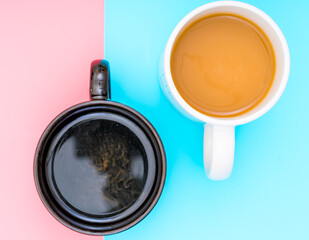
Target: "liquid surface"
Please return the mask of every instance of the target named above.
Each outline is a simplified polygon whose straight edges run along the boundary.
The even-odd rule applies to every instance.
[[[49,183],[55,190],[59,199],[74,212],[99,216],[109,214],[117,214],[126,210],[136,203],[145,201],[141,197],[142,192],[146,197],[150,190],[148,186],[154,178],[153,172],[149,173],[149,164],[154,164],[154,154],[151,145],[144,133],[136,124],[125,119],[117,118],[111,114],[106,116],[116,121],[104,119],[96,119],[99,117],[107,118],[102,114],[94,115],[79,119],[62,129],[55,138],[48,156],[47,168],[49,169],[48,175]]]
[[[275,69],[275,56],[270,42],[264,33],[255,25],[247,20],[233,15],[221,14],[219,15],[214,15],[203,18],[193,23],[183,31],[176,41],[171,56],[171,69],[173,80],[177,89],[182,97],[191,107],[204,114],[217,117],[232,117],[245,113],[260,103],[267,93],[271,86],[273,81]]]

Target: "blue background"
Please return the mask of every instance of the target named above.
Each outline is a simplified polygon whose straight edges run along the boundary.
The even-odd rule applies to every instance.
[[[150,120],[160,135],[166,150],[167,160],[167,175],[165,187],[158,203],[151,213],[141,222],[125,232],[106,237],[105,240],[150,240],[167,239],[171,240],[194,239],[228,240],[235,239],[309,239],[309,129],[308,125],[309,81],[308,75],[309,65],[309,1],[246,1],[267,13],[280,27],[288,42],[291,58],[291,69],[288,85],[281,99],[267,114],[251,123],[236,127],[236,143],[234,168],[231,177],[224,181],[210,181],[205,175],[203,165],[203,124],[189,120],[178,112],[164,96],[159,86],[157,70],[159,57],[173,29],[180,20],[193,9],[211,1],[191,0],[105,0],[105,58],[110,61],[112,84],[112,99],[130,106],[139,111]]]

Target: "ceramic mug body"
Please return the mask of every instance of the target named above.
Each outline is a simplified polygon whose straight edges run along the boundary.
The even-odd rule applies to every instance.
[[[60,114],[50,123],[41,136],[36,151],[34,161],[34,180],[39,195],[43,203],[48,210],[59,222],[73,230],[90,235],[108,235],[123,231],[133,226],[142,220],[153,209],[159,198],[164,186],[166,171],[166,159],[163,144],[157,132],[148,120],[135,110],[123,104],[110,101],[110,76],[109,63],[105,60],[96,60],[91,64],[90,81],[90,93],[91,101],[78,104],[66,110]]]
[[[290,57],[287,43],[281,31],[274,21],[266,14],[262,11],[248,4],[234,1],[220,1],[204,5],[192,11],[181,20],[175,28],[169,38],[160,61],[159,72],[160,84],[165,94],[174,106],[187,117],[205,123],[204,140],[204,164],[206,173],[210,179],[222,180],[228,177],[232,170],[234,158],[235,138],[235,126],[247,123],[256,119],[264,114],[274,106],[284,91],[288,79],[290,66]],[[205,16],[219,13],[229,13],[241,16],[253,22],[263,30],[271,42],[274,50],[276,61],[276,68],[273,83],[265,98],[254,108],[248,112],[238,116],[226,118],[212,117],[197,111],[188,104],[182,97],[176,88],[171,74],[170,61],[173,47],[179,35],[193,22]]]

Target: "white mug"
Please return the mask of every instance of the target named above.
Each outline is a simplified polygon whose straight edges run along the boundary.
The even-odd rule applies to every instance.
[[[251,122],[264,114],[273,107],[283,93],[288,80],[290,65],[290,57],[287,43],[281,31],[274,21],[266,14],[257,8],[245,3],[233,1],[219,1],[204,5],[192,11],[181,20],[175,28],[169,38],[159,65],[159,76],[161,87],[168,98],[176,108],[186,116],[198,121],[205,123],[204,128],[204,165],[207,176],[211,179],[218,180],[222,180],[229,177],[233,167],[235,143],[235,126]],[[197,111],[188,104],[182,97],[176,88],[172,78],[170,66],[171,53],[176,40],[183,30],[193,22],[202,17],[217,13],[232,13],[250,20],[260,27],[266,34],[273,45],[276,61],[276,69],[273,83],[265,98],[256,106],[250,111],[238,116],[227,118],[212,117]]]

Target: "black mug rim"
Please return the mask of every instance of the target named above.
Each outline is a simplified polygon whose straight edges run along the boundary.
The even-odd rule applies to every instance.
[[[153,126],[145,117],[135,110],[123,104],[112,101],[98,100],[92,100],[75,105],[60,113],[47,127],[44,131],[40,139],[36,149],[34,161],[34,178],[37,191],[44,205],[51,214],[55,218],[64,225],[75,231],[89,235],[107,235],[117,233],[125,230],[133,226],[145,218],[154,207],[158,201],[163,190],[166,176],[166,160],[165,151],[161,139]],[[55,208],[57,209],[57,203],[51,202],[46,195],[42,181],[42,176],[40,176],[40,167],[41,169],[40,160],[41,156],[46,146],[46,140],[56,125],[63,119],[73,113],[80,110],[86,110],[91,107],[97,107],[114,108],[125,113],[142,122],[142,123],[149,131],[153,136],[157,146],[159,155],[157,161],[160,161],[159,165],[161,166],[153,191],[150,196],[131,218],[129,217],[123,221],[117,222],[110,226],[103,228],[81,225],[74,219],[69,218],[59,214]]]

